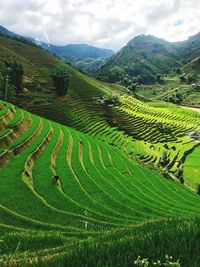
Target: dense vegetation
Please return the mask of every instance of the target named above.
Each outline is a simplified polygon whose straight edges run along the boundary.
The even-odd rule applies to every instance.
[[[135,37],[123,48],[110,59],[108,61],[97,73],[97,77],[104,81],[121,84],[126,86],[130,86],[135,83],[139,84],[152,84],[157,82],[162,83],[162,76],[175,72],[180,77],[185,73],[195,73],[199,71],[199,55],[200,35],[198,34],[185,41],[177,43],[171,43],[150,35],[140,35]]]

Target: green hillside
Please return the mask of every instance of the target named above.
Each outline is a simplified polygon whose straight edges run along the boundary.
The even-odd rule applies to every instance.
[[[42,102],[46,103],[51,102],[51,99],[55,96],[51,75],[57,65],[61,63],[59,60],[52,55],[41,48],[25,40],[20,39],[15,37],[12,38],[4,35],[0,35],[0,46],[1,50],[0,59],[0,71],[3,75],[6,71],[6,62],[16,61],[21,63],[24,69],[24,92],[18,96],[16,101],[19,105],[26,106],[33,103]]]
[[[123,87],[116,85],[105,84],[89,77],[77,71],[69,65],[64,64],[40,48],[10,38],[2,37],[1,45],[6,47],[7,55],[7,59],[13,55],[20,58],[25,70],[25,79],[30,80],[35,80],[40,86],[40,90],[33,89],[34,87],[23,93],[17,99],[17,103],[34,113],[74,128],[100,140],[119,149],[134,161],[136,160],[145,165],[149,166],[166,175],[184,182],[184,178],[182,174],[182,166],[185,160],[185,156],[193,150],[198,144],[196,141],[188,137],[190,132],[199,129],[199,115],[190,111],[183,110],[173,105],[167,105],[163,103],[145,103],[133,98],[129,91]],[[58,65],[62,65],[67,72],[70,78],[70,83],[66,97],[57,97],[54,91],[51,76],[52,70]],[[1,55],[2,63],[5,52]],[[195,185],[192,190],[197,190]]]
[[[180,57],[181,58],[183,63],[186,63],[191,61],[199,57],[200,53],[200,33],[198,33],[198,34],[191,36],[186,41],[180,42],[176,44],[178,48],[178,53]]]
[[[139,100],[137,96],[123,86],[98,81],[67,65],[44,50],[26,41],[2,36],[0,38],[1,51],[0,58],[0,76],[5,77],[8,70],[7,62],[18,61],[24,68],[23,81],[24,87],[14,100],[14,104],[4,100],[0,100],[0,218],[0,259],[4,266],[11,265],[25,266],[29,264],[40,266],[141,266],[134,263],[138,257],[148,258],[153,266],[153,261],[167,261],[166,254],[173,257],[174,261],[180,260],[181,267],[199,267],[199,217],[200,203],[198,194],[200,181],[198,174],[199,141],[192,137],[192,132],[200,132],[200,114],[162,101],[149,101],[144,97]],[[70,82],[65,96],[59,97],[56,93],[52,75],[58,67],[64,70]],[[59,180],[57,185],[52,179],[52,175],[59,175]],[[191,182],[191,174],[195,177]]]
[[[0,34],[3,34],[11,37],[15,37],[20,38],[26,40],[43,48],[47,50],[53,54],[58,56],[67,62],[71,63],[72,65],[88,74],[92,74],[95,72],[103,65],[107,62],[108,58],[110,58],[114,53],[112,50],[108,49],[101,48],[85,44],[71,44],[60,46],[62,45],[54,45],[41,42],[29,37],[24,37],[17,34],[13,32],[11,32],[4,27],[0,25]]]
[[[17,242],[28,242],[26,246],[20,245],[11,260],[18,262],[39,259],[47,259],[57,251],[62,255],[62,251],[70,249],[75,252],[74,247],[80,239],[84,240],[89,237],[98,238],[101,232],[105,230],[104,234],[110,229],[136,224],[150,220],[158,220],[163,218],[192,217],[198,215],[200,207],[199,196],[175,182],[164,179],[158,174],[140,166],[127,158],[120,151],[109,146],[80,132],[29,113],[8,103],[1,102],[1,117],[2,132],[0,141],[1,151],[0,157],[1,161],[1,168],[0,172],[1,180],[1,202],[0,211],[2,238],[6,246],[1,257],[9,260],[5,253],[12,249]],[[46,230],[51,230],[48,242],[42,243]],[[54,174],[59,175],[59,181],[57,185],[51,180]],[[37,250],[31,240],[40,244]],[[33,235],[37,229],[40,229],[40,233]],[[64,245],[69,238],[68,246]],[[32,237],[27,239],[27,235]]]
[[[159,38],[149,35],[139,35],[130,40],[125,47],[124,47],[111,58],[108,61],[96,74],[97,78],[103,81],[124,85],[134,92],[149,99],[157,99],[179,104],[185,104],[189,105],[200,104],[200,95],[199,84],[200,78],[199,73],[200,65],[199,61],[200,53],[200,34],[196,34],[188,39],[188,40],[176,43],[171,42],[171,43]],[[191,86],[195,83],[195,87]]]
[[[148,84],[155,83],[157,80],[156,75],[168,73],[172,68],[177,68],[181,66],[177,52],[175,47],[168,42],[150,35],[140,35],[135,37],[124,47],[117,53],[102,67],[97,75],[99,79],[109,82],[117,82],[126,85],[131,85],[131,83]]]

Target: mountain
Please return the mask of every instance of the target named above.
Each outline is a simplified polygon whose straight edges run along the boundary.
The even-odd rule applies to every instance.
[[[183,69],[184,72],[189,73],[197,73],[198,75],[200,68],[200,33],[190,37],[186,41],[178,43],[177,46],[177,54],[178,54],[183,65],[182,69]]]
[[[111,82],[120,82],[125,85],[129,83],[135,82],[146,83],[146,84],[156,82],[156,74],[160,73],[164,73],[168,72],[171,68],[175,67],[179,67],[181,65],[176,54],[176,48],[174,47],[168,42],[150,35],[140,35],[135,37],[123,48],[110,59],[108,61],[100,70],[97,75],[97,77],[104,81]]]
[[[200,33],[189,38],[185,41],[179,42],[169,42],[151,35],[139,35],[135,37],[124,47],[110,59],[108,61],[96,74],[96,77],[104,81],[121,83],[126,86],[136,82],[140,84],[151,84],[157,82],[159,75],[167,74],[176,68],[181,68],[186,71],[199,71],[200,43]],[[184,66],[189,63],[190,65]]]
[[[0,26],[0,33],[13,37],[21,38],[29,41],[45,49],[54,54],[55,54],[74,66],[83,71],[89,74],[93,74],[93,72],[95,72],[103,65],[107,62],[108,58],[109,58],[115,53],[111,50],[97,47],[85,44],[71,44],[63,46],[59,46],[45,43],[46,42],[41,42],[29,37],[27,37],[21,36],[15,33],[8,30],[2,26]]]
[[[58,46],[50,44],[41,43],[41,46],[51,52],[57,55],[73,65],[74,66],[80,69],[89,74],[91,74],[96,71],[103,65],[107,62],[108,58],[110,58],[114,53],[112,50],[101,48],[96,47],[85,44],[71,44],[63,46]]]
[[[8,30],[2,26],[0,24],[0,33],[10,36],[18,36],[18,35]]]
[[[38,45],[38,42],[34,39],[30,37],[22,36],[11,31],[10,31],[4,27],[0,25],[0,33],[11,37],[17,37],[17,38],[29,41],[37,45]]]
[[[112,56],[113,55],[113,51],[112,50],[100,48],[92,46],[85,44],[71,44],[63,46],[50,45],[46,45],[46,47],[43,42],[42,45],[42,47],[47,49],[51,52],[56,54],[70,61],[70,63],[74,63],[78,60],[80,59],[91,58],[95,59],[102,58],[107,58]]]
[[[184,64],[196,59],[199,57],[200,57],[200,33],[197,34],[188,38],[188,40],[181,42],[180,42],[176,44],[177,48],[177,54],[179,55],[180,59]]]
[[[96,47],[85,44],[72,44],[61,46],[54,45],[41,42],[29,37],[23,37],[8,30],[2,26],[0,26],[0,33],[13,37],[13,36],[27,40],[39,46],[60,57],[77,68],[103,81],[118,83],[128,86],[134,83],[145,84],[151,84],[157,82],[157,76],[171,72],[173,69],[180,68],[185,72],[198,72],[200,68],[199,57],[200,59],[200,33],[190,37],[186,41],[172,43],[160,38],[155,37],[151,35],[138,35],[128,42],[126,46],[122,48],[116,55],[112,50]]]

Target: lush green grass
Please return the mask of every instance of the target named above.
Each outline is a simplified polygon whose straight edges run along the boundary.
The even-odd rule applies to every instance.
[[[1,179],[0,184],[0,215],[1,233],[3,241],[1,255],[5,263],[11,257],[11,264],[18,263],[21,267],[27,259],[35,263],[38,256],[39,260],[46,260],[38,264],[49,264],[49,260],[56,266],[84,266],[95,264],[103,267],[107,261],[107,266],[122,266],[124,259],[128,267],[139,255],[156,259],[163,258],[165,253],[170,253],[176,258],[181,259],[189,234],[193,234],[192,244],[197,250],[196,233],[192,230],[195,220],[189,221],[189,231],[187,220],[184,224],[184,230],[179,227],[181,221],[176,221],[177,217],[183,219],[198,216],[200,209],[199,196],[176,182],[165,179],[155,172],[140,166],[122,151],[117,141],[122,139],[120,134],[115,138],[116,133],[113,128],[108,128],[108,136],[111,141],[116,143],[116,148],[109,145],[98,140],[73,129],[31,114],[17,108],[13,118],[5,124],[5,129],[20,122],[28,120],[32,121],[25,132],[21,131],[12,143],[3,149],[7,152],[20,147],[14,155],[5,161],[3,166],[0,170]],[[182,250],[178,250],[178,245],[174,245],[177,255],[173,254],[169,246],[169,240],[164,242],[169,235],[173,235],[178,228],[183,233],[182,239],[177,233],[177,241],[182,240],[183,244]],[[154,252],[157,240],[157,230],[160,234],[163,244],[158,252]],[[167,234],[162,222],[160,231],[156,220],[162,220],[166,218]],[[150,220],[153,223],[142,225],[139,233],[133,225],[139,225]],[[51,180],[54,174],[59,174],[59,182],[57,185]],[[196,264],[198,257],[192,255],[192,263]],[[143,246],[147,247],[148,254],[142,253]],[[149,108],[151,115],[155,112],[153,108]],[[159,111],[162,119],[164,113]],[[150,233],[151,240],[146,239]],[[14,133],[18,128],[13,126]],[[105,256],[110,254],[110,260]],[[174,230],[170,232],[172,225]],[[118,255],[115,260],[114,255]],[[81,257],[86,257],[86,261]],[[36,233],[39,228],[40,232]]]
[[[184,164],[183,173],[184,171],[184,177],[187,184],[192,188],[196,190],[199,183],[200,185],[200,147],[197,147],[186,159],[185,163]]]
[[[136,226],[131,226],[106,232],[99,234],[76,237],[66,236],[64,234],[43,232],[25,232],[22,234],[16,232],[5,234],[3,238],[4,242],[3,252],[8,254],[14,252],[18,246],[18,250],[14,253],[15,261],[11,258],[10,263],[18,263],[18,266],[28,266],[27,262],[30,261],[35,266],[89,266],[136,266],[134,263],[139,254],[142,258],[148,258],[153,261],[164,259],[166,254],[173,256],[174,261],[180,260],[181,267],[198,267],[200,262],[199,253],[199,219],[177,219],[175,220],[164,220],[151,222]],[[48,257],[45,257],[45,252],[48,252]]]

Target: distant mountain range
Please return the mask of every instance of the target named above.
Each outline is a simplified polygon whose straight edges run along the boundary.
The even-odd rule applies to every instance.
[[[119,52],[112,56],[104,66],[97,72],[96,77],[107,82],[120,83],[127,86],[136,82],[138,83],[149,84],[156,82],[159,75],[166,74],[174,69],[180,68],[181,70],[190,72],[199,71],[200,67],[200,33],[191,37],[186,41],[173,43],[150,35],[138,35],[128,42],[126,46],[122,48]]]
[[[41,47],[58,56],[79,69],[105,82],[118,83],[127,86],[135,83],[144,84],[152,84],[156,82],[161,75],[164,75],[175,70],[188,73],[191,72],[200,72],[200,33],[188,38],[188,40],[180,42],[169,42],[163,39],[150,35],[138,35],[128,42],[126,46],[122,48],[119,52],[115,53],[111,50],[96,47],[85,44],[70,44],[63,46],[54,45],[36,41],[35,39],[27,37],[23,37],[8,30],[0,25],[0,33],[25,39]]]
[[[54,54],[55,54],[74,66],[85,72],[89,74],[93,74],[95,72],[103,65],[107,62],[107,61],[114,53],[112,50],[108,49],[101,48],[85,44],[70,44],[62,46],[55,45],[44,43],[46,42],[40,42],[32,38],[28,37],[21,36],[8,30],[2,26],[0,26],[0,32],[9,36],[15,36],[19,38],[23,38],[37,45],[38,45]]]
[[[0,24],[0,33],[11,36],[18,36],[18,35],[8,30],[2,26]]]
[[[100,67],[106,63],[107,61],[114,53],[112,50],[100,48],[93,46],[85,44],[70,44],[63,46],[58,46],[50,44],[41,43],[41,46],[51,52],[59,56],[76,67],[80,69],[89,74],[93,74],[93,72],[97,71]]]

